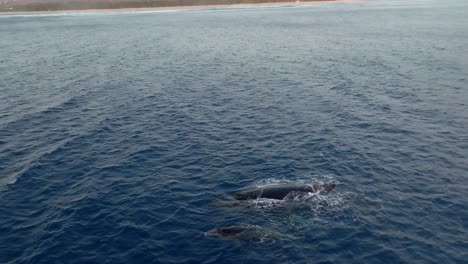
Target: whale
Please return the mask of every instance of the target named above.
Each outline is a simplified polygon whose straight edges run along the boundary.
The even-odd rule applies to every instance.
[[[206,232],[205,231],[205,235],[211,238],[220,239],[231,239],[260,242],[268,240],[285,238],[288,239],[294,239],[295,237],[288,235],[272,230],[258,226],[254,225],[236,225],[232,226],[214,228]]]
[[[328,183],[320,184],[307,184],[295,183],[277,184],[258,186],[234,192],[231,196],[236,200],[252,200],[262,198],[281,200],[293,199],[294,197],[298,197],[305,196],[309,193],[314,193],[322,191],[329,192],[333,190],[337,185],[333,182]]]

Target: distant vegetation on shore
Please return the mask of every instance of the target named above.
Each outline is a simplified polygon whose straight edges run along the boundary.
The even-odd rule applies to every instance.
[[[47,11],[76,10],[99,9],[111,9],[134,8],[145,8],[166,7],[189,6],[218,5],[249,4],[288,2],[295,2],[295,0],[223,0],[132,0],[66,0],[25,0],[20,0],[14,1],[10,0],[5,2],[0,1],[0,12]],[[326,1],[328,0],[303,0],[300,2]]]

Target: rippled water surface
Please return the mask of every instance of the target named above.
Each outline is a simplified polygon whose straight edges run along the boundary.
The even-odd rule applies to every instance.
[[[380,1],[240,8],[215,8],[137,12],[115,12],[0,15],[0,263],[468,263],[468,2],[460,0],[438,1]],[[250,186],[291,181],[308,183],[334,181],[339,185],[332,193],[317,195],[306,201],[228,203],[225,198],[234,191]],[[213,239],[204,235],[212,228],[239,224],[259,226],[281,236],[264,242]]]

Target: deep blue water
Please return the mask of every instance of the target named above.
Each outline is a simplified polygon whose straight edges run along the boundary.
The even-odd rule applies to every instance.
[[[119,12],[17,15],[0,15],[0,263],[468,263],[468,2],[461,0],[400,1],[386,0],[363,3],[331,3],[297,6],[226,8],[157,12]],[[333,181],[339,183],[335,191],[306,202],[227,205],[222,202],[230,192],[250,186],[284,181],[316,182]],[[262,242],[219,240],[206,237],[203,232],[216,227],[237,224],[253,224],[290,235],[295,239],[276,239]]]

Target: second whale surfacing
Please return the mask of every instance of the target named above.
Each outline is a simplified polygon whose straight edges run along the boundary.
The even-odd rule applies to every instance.
[[[280,184],[276,184],[260,186],[238,191],[233,194],[233,198],[237,200],[250,200],[262,198],[281,200],[285,200],[289,198],[292,198],[310,193],[314,193],[322,191],[330,192],[336,187],[336,183],[330,182],[332,183],[316,184],[300,184],[296,183]]]

